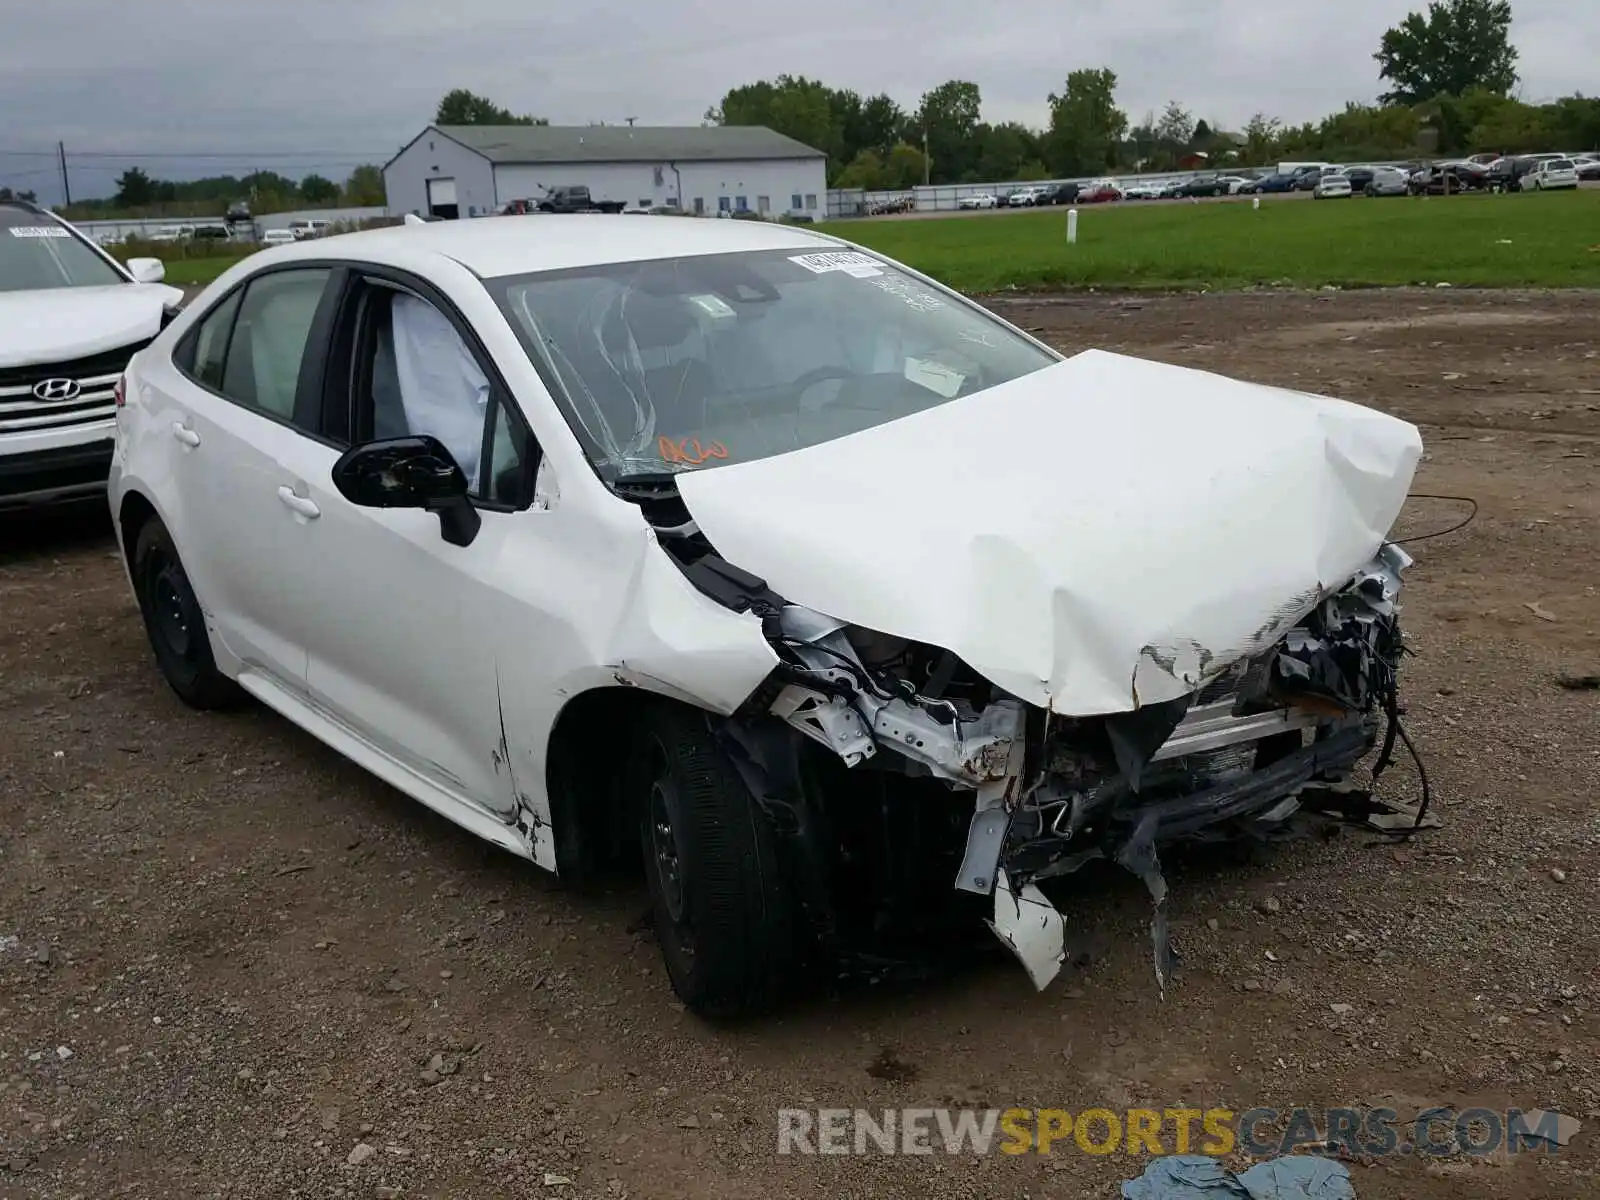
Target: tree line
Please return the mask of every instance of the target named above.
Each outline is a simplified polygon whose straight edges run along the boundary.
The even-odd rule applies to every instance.
[[[982,121],[978,83],[952,79],[924,93],[915,108],[905,109],[885,94],[864,96],[804,76],[786,75],[733,88],[704,117],[709,124],[764,125],[828,153],[830,186],[902,189],[920,182],[951,183],[1089,176],[1112,171],[1162,171],[1200,154],[1217,165],[1258,166],[1293,157],[1349,161],[1463,154],[1600,147],[1600,100],[1574,95],[1536,106],[1515,98],[1517,50],[1510,42],[1510,0],[1438,0],[1383,34],[1374,58],[1387,89],[1376,103],[1352,103],[1319,121],[1293,126],[1259,112],[1240,129],[1224,130],[1175,101],[1135,122],[1116,102],[1117,76],[1109,67],[1074,69],[1047,99],[1049,116],[1044,128]]]
[[[248,203],[254,215],[306,208],[343,207],[382,207],[386,200],[381,167],[369,164],[356,167],[341,184],[313,172],[297,180],[274,171],[258,171],[242,176],[227,174],[182,181],[158,179],[139,167],[131,167],[120,174],[113,197],[80,201],[60,210],[69,219],[85,220],[115,216],[134,218],[142,216],[220,216],[225,208],[238,200]]]

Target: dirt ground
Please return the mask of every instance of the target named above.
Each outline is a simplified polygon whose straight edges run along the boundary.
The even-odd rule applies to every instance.
[[[1398,1156],[1351,1165],[1361,1200],[1599,1195],[1600,963],[1600,691],[1563,688],[1557,674],[1600,673],[1600,296],[1428,291],[995,301],[1003,314],[1068,349],[1094,345],[1371,403],[1422,424],[1427,450],[1416,491],[1476,497],[1482,511],[1465,530],[1413,544],[1404,700],[1445,827],[1404,846],[1357,832],[1289,846],[1256,863],[1184,862],[1168,873],[1181,980],[1161,1003],[1150,970],[1147,897],[1132,876],[1099,876],[1075,893],[1076,964],[1042,996],[1003,958],[914,986],[848,988],[808,1000],[776,1018],[725,1030],[700,1023],[676,1004],[641,920],[643,887],[577,897],[393,792],[266,710],[204,717],[183,709],[158,677],[103,521],[10,523],[0,553],[0,1197],[172,1197],[1114,1197],[1143,1160],[1058,1146],[1052,1156],[778,1157],[776,1109],[819,1106],[1277,1107],[1559,1108],[1585,1125],[1564,1151],[1483,1158]],[[1444,528],[1465,514],[1460,503],[1414,499],[1401,524],[1406,536]],[[1384,784],[1412,797],[1415,775],[1402,763]]]

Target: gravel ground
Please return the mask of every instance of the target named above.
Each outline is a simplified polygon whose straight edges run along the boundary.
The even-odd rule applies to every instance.
[[[397,795],[266,710],[205,717],[183,709],[157,677],[104,522],[93,517],[0,527],[0,1197],[746,1197],[1111,1196],[1142,1164],[1127,1154],[830,1158],[775,1155],[776,1109],[789,1106],[1332,1107],[1558,1107],[1586,1126],[1562,1152],[1481,1159],[1394,1157],[1351,1165],[1362,1199],[1595,1196],[1600,1102],[1595,1005],[1600,692],[1561,687],[1559,673],[1600,673],[1600,374],[1593,296],[1403,291],[994,301],[1005,314],[1065,347],[1101,346],[1370,402],[1423,424],[1428,450],[1416,491],[1476,496],[1483,510],[1467,529],[1412,545],[1405,700],[1445,827],[1404,845],[1356,832],[1286,847],[1260,862],[1193,860],[1172,870],[1172,924],[1185,970],[1163,1004],[1149,972],[1146,898],[1131,876],[1084,879],[1072,895],[1077,965],[1040,996],[1008,961],[979,964],[923,985],[853,989],[809,999],[774,1019],[723,1029],[698,1022],[676,1004],[641,921],[643,887],[577,896]],[[1415,499],[1402,522],[1407,535],[1450,525],[1462,506]],[[1414,797],[1414,774],[1400,766],[1385,784]]]

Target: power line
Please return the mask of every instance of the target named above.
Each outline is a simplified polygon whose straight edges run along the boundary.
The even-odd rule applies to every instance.
[[[389,150],[368,152],[341,149],[336,150],[262,151],[153,152],[143,151],[114,152],[106,151],[72,151],[69,158],[114,159],[124,160],[219,159],[246,161],[279,161],[304,158],[331,161],[335,160],[370,161],[374,159],[385,159],[393,153]],[[12,149],[0,149],[0,155],[20,157],[34,157],[55,158],[58,152]]]

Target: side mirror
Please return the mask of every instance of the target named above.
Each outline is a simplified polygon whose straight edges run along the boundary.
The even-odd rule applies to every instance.
[[[471,545],[481,526],[481,516],[469,499],[467,478],[442,442],[433,436],[420,435],[374,441],[352,447],[338,459],[331,470],[333,484],[343,497],[357,506],[381,508],[420,508],[439,515],[442,538],[453,545]]]
[[[133,279],[139,283],[161,283],[165,277],[164,263],[159,259],[151,257],[136,257],[129,259],[125,265]]]

